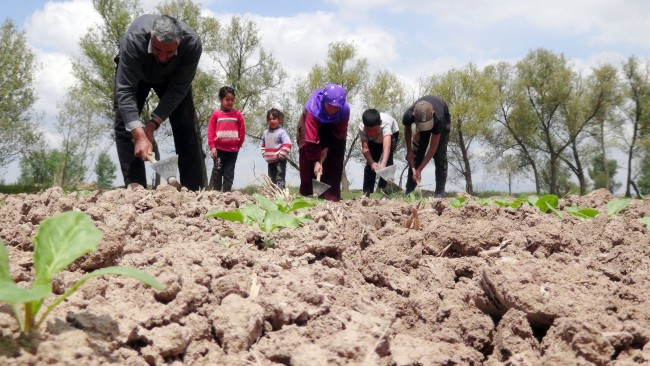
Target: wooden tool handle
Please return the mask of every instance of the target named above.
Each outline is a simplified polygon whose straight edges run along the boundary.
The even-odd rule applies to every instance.
[[[318,175],[317,173],[316,180],[319,181],[320,181],[321,177],[321,174],[323,173],[319,173]]]
[[[156,163],[157,161],[153,155],[149,154],[147,154],[147,159],[152,163]]]

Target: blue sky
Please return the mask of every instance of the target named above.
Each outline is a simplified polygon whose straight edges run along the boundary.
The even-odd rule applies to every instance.
[[[257,23],[264,48],[271,52],[292,76],[304,76],[314,64],[322,63],[326,56],[328,44],[334,41],[346,41],[355,43],[360,56],[367,58],[370,72],[385,69],[395,74],[416,94],[419,79],[473,63],[481,67],[499,61],[517,62],[531,50],[543,48],[562,54],[580,71],[588,73],[591,67],[606,63],[618,66],[630,56],[650,57],[650,21],[650,2],[643,0],[557,0],[537,1],[515,0],[456,0],[452,2],[437,0],[351,0],[301,1],[201,0],[203,15],[213,16],[222,22],[228,22],[232,15],[244,16]],[[51,128],[55,121],[58,103],[74,80],[70,75],[70,59],[78,54],[77,40],[99,19],[92,7],[92,0],[24,0],[2,2],[2,20],[10,18],[24,31],[39,60],[45,67],[37,74],[36,89],[39,99],[35,107],[44,117],[43,127],[53,148],[61,138]],[[245,172],[250,170],[238,166],[235,186],[245,186],[252,180]],[[0,172],[7,183],[15,181],[17,174],[6,171]],[[144,11],[153,9],[158,0],[142,0]],[[475,181],[489,188],[494,183],[481,176],[475,176]],[[361,186],[361,179],[355,172],[359,170],[356,166],[353,173],[353,188]],[[261,159],[256,166],[264,167]],[[289,183],[297,182],[293,176]]]

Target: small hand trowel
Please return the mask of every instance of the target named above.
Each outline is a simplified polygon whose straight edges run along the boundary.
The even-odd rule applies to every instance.
[[[176,178],[178,166],[178,155],[173,156],[169,158],[163,160],[157,161],[153,155],[148,155],[147,158],[152,164],[153,170],[161,176],[163,180],[167,181],[167,183],[177,188],[182,187]]]
[[[383,179],[388,182],[389,181],[393,181],[394,179],[395,174],[396,170],[396,165],[391,165],[384,168],[376,170],[376,173]]]
[[[312,186],[313,194],[316,198],[322,194],[332,187],[326,183],[320,182],[321,174],[318,174],[316,179],[312,179]]]

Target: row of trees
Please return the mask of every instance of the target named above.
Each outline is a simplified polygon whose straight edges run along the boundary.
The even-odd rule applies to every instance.
[[[498,172],[510,184],[517,177],[534,181],[537,193],[565,194],[576,180],[581,195],[591,188],[615,188],[612,178],[619,164],[609,156],[617,149],[625,153],[627,174],[625,184],[626,196],[650,193],[650,104],[650,73],[647,62],[631,57],[622,65],[602,65],[583,76],[564,57],[544,49],[532,50],[516,64],[502,62],[481,68],[473,64],[421,79],[417,90],[408,90],[396,75],[386,70],[370,73],[368,62],[350,42],[334,42],[329,45],[326,59],[312,67],[308,74],[292,81],[273,55],[262,48],[255,22],[234,16],[227,25],[202,15],[199,6],[190,0],[174,0],[159,5],[155,11],[183,19],[200,34],[204,45],[204,59],[192,87],[196,103],[196,127],[206,147],[206,123],[217,104],[216,95],[220,85],[233,85],[237,92],[237,107],[245,114],[250,140],[257,141],[265,127],[265,111],[273,105],[285,112],[285,128],[291,134],[295,132],[297,119],[310,92],[330,82],[338,83],[346,89],[353,111],[348,137],[345,165],[354,160],[363,161],[358,144],[358,125],[362,110],[372,107],[401,119],[402,113],[415,99],[425,94],[439,95],[449,102],[453,122],[449,148],[452,179],[465,182],[466,192],[474,193],[473,172],[480,168]],[[115,68],[113,61],[121,35],[133,19],[143,13],[139,0],[93,0],[94,5],[103,22],[80,38],[82,56],[74,60],[73,74],[77,82],[60,108],[58,129],[64,140],[60,149],[63,170],[53,174],[53,183],[68,185],[82,180],[95,156],[100,156],[111,141],[113,121],[112,91]],[[33,145],[38,136],[33,128],[25,128],[39,118],[28,113],[34,100],[32,85],[35,63],[22,35],[7,21],[3,41],[16,49],[1,51],[28,55],[32,57],[2,57],[1,71],[21,67],[21,73],[2,73],[1,123],[2,133],[13,133],[12,138],[0,140],[0,167],[21,155],[26,177],[34,176],[34,169],[24,162],[34,160]],[[156,136],[163,149],[169,143],[171,132],[166,125]],[[5,94],[23,101],[5,110]],[[145,115],[158,102],[152,93]],[[344,175],[343,190],[350,188],[348,180]],[[395,157],[404,157],[403,151],[398,151]],[[294,166],[297,159],[294,154],[290,161]],[[18,98],[16,90],[22,90],[24,94]],[[594,183],[590,188],[586,173]]]

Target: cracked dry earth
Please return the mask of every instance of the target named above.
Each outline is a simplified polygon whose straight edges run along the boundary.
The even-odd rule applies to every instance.
[[[459,210],[450,206],[448,200],[429,200],[419,208],[420,230],[403,227],[415,205],[394,200],[357,199],[335,203],[327,202],[300,212],[310,214],[315,221],[297,229],[281,229],[273,233],[275,248],[260,250],[264,233],[258,227],[203,217],[212,208],[227,210],[255,201],[243,193],[178,192],[168,185],[153,191],[120,189],[79,196],[54,188],[37,195],[0,195],[0,236],[8,247],[13,279],[26,285],[33,279],[32,238],[40,221],[59,212],[77,210],[88,213],[104,236],[97,251],[81,258],[56,278],[53,289],[60,294],[89,270],[112,265],[133,266],[154,275],[167,287],[160,293],[126,277],[103,277],[90,280],[50,314],[31,353],[20,347],[16,324],[6,306],[0,309],[0,365],[445,365],[650,365],[650,230],[636,219],[650,215],[650,199],[635,200],[617,216],[607,218],[605,205],[612,197],[604,190],[560,200],[560,207],[575,204],[599,209],[602,213],[591,221],[540,213],[535,207],[507,209],[469,202]]]

